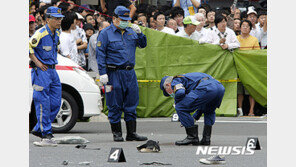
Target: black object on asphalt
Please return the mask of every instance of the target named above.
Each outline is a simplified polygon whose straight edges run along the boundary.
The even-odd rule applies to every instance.
[[[137,150],[140,152],[146,152],[144,153],[151,152],[159,152],[160,150],[159,142],[157,140],[157,142],[152,140],[148,140],[146,143],[141,145],[137,146]]]
[[[75,148],[79,149],[83,149],[96,150],[100,150],[100,148],[85,148],[88,146],[84,144],[78,144],[80,145],[76,145]]]
[[[156,162],[152,162],[150,163],[143,163],[139,165],[155,165],[159,166],[164,165],[173,165],[169,163]]]

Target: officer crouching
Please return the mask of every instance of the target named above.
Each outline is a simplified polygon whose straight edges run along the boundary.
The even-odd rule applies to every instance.
[[[129,20],[132,20],[129,16],[130,10],[123,6],[119,6],[115,9],[112,21],[113,23],[108,27],[101,31],[98,38],[96,50],[96,54],[100,77],[100,82],[104,85],[113,85],[113,91],[106,93],[106,104],[109,110],[108,114],[114,141],[123,141],[121,125],[121,116],[124,111],[124,119],[126,123],[127,132],[126,139],[128,141],[146,141],[148,137],[140,136],[136,133],[136,108],[139,102],[139,91],[136,74],[134,69],[135,63],[135,57],[136,47],[142,48],[146,47],[147,43],[146,36],[142,33],[140,28],[137,25],[133,24],[129,28]]]
[[[215,110],[220,107],[222,100],[224,95],[225,89],[221,83],[208,74],[195,72],[196,73],[189,73],[182,75],[178,75],[174,77],[170,76],[166,76],[162,78],[160,85],[161,91],[162,89],[164,95],[173,97],[175,101],[175,108],[179,117],[181,124],[185,127],[187,136],[185,139],[175,142],[176,145],[210,145],[210,141],[212,129],[212,127],[214,124],[216,115]],[[204,124],[203,137],[201,141],[199,141],[198,134],[198,126],[194,124],[196,119],[198,121],[202,114],[204,114]],[[196,111],[191,117],[190,113]]]

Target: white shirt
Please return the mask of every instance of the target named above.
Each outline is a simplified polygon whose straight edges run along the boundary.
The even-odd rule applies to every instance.
[[[166,27],[164,27],[161,31],[162,32],[170,34],[175,35],[175,31],[173,29]],[[157,30],[159,31],[161,30]]]
[[[70,56],[71,60],[78,64],[79,62],[79,56],[78,54],[76,42],[73,35],[71,33],[61,32],[60,37],[60,43],[59,48],[62,55],[66,57],[66,56]]]
[[[195,31],[198,37],[197,41],[198,40],[202,40],[206,41],[207,37],[208,34],[210,30],[203,28],[199,31],[195,30],[197,31]]]
[[[207,43],[215,44],[216,45],[220,45],[220,41],[221,37],[223,38],[227,38],[226,39],[225,45],[226,43],[228,46],[229,51],[230,50],[235,48],[239,48],[240,46],[240,44],[235,34],[235,32],[227,27],[224,33],[224,36],[216,27],[216,29],[209,32],[208,35],[206,42]]]
[[[258,28],[255,24],[255,28],[252,28],[251,32],[250,30],[250,35],[251,35],[257,38],[260,43],[261,39],[261,33],[262,33],[260,28]]]
[[[82,42],[86,42],[87,44],[87,40],[85,32],[83,29],[77,26],[76,25],[76,29],[75,30],[71,30],[71,34],[73,34],[75,41],[80,38],[82,39]],[[78,53],[80,57],[79,63],[78,64],[82,66],[86,65],[85,55],[84,54],[84,50],[79,50]]]
[[[190,36],[184,31],[186,30],[183,30],[179,31],[176,35],[181,37],[185,37],[193,40],[198,40],[198,36],[196,31],[191,34]]]
[[[89,47],[88,64],[88,68],[97,73],[99,73],[98,68],[98,66],[96,56],[97,39],[99,34],[99,32],[98,32],[94,34],[90,37],[89,42]]]
[[[184,26],[180,27],[182,26],[178,26],[178,29],[179,31],[184,30]]]
[[[267,45],[267,32],[268,31],[264,32],[263,27],[260,27],[260,23],[257,23],[256,25],[256,29],[260,30],[261,31],[260,36],[260,41],[259,41],[261,45],[261,49],[264,49]]]

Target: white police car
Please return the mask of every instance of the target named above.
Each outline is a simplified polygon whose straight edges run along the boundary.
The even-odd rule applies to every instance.
[[[101,92],[98,86],[93,78],[88,75],[84,69],[79,66],[79,65],[68,58],[66,58],[58,54],[58,64],[56,65],[56,69],[61,81],[62,87],[62,104],[54,122],[52,124],[52,128],[54,132],[67,132],[73,128],[77,121],[77,119],[86,119],[92,116],[96,116],[100,114],[103,108],[102,105],[102,99]],[[29,98],[31,106],[30,117],[30,131],[35,125],[37,120],[35,113],[35,109],[32,98],[33,92],[31,81],[30,78],[30,98]]]

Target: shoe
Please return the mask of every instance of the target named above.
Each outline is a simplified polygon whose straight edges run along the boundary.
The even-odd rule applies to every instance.
[[[237,117],[239,117],[243,116],[243,113],[242,108],[238,108],[237,111]]]
[[[136,133],[136,121],[134,120],[132,121],[127,121],[126,124],[127,132],[126,141],[144,141],[148,140],[148,138],[144,136],[141,136]]]
[[[121,122],[117,123],[109,123],[111,124],[111,128],[113,136],[113,140],[116,142],[121,142],[125,140],[123,139],[122,135]]]
[[[192,126],[194,127],[185,128],[187,136],[185,139],[178,141],[174,142],[176,143],[174,144],[179,146],[182,145],[188,145],[190,144],[195,145],[199,145],[198,130],[198,126],[196,125]]]
[[[199,162],[205,164],[209,165],[214,164],[225,164],[226,160],[225,162],[225,158],[224,156],[214,155],[216,156],[212,156],[208,158],[203,158],[199,160]]]
[[[43,147],[56,147],[57,145],[57,144],[54,140],[45,138],[44,138],[39,142],[34,142],[32,143],[36,146]]]
[[[200,140],[200,145],[210,145],[210,142],[212,141],[210,141],[212,129],[212,126],[210,125],[204,125],[203,133],[203,137],[201,141]]]
[[[50,133],[48,134],[47,134],[42,138],[52,139],[55,137]]]

